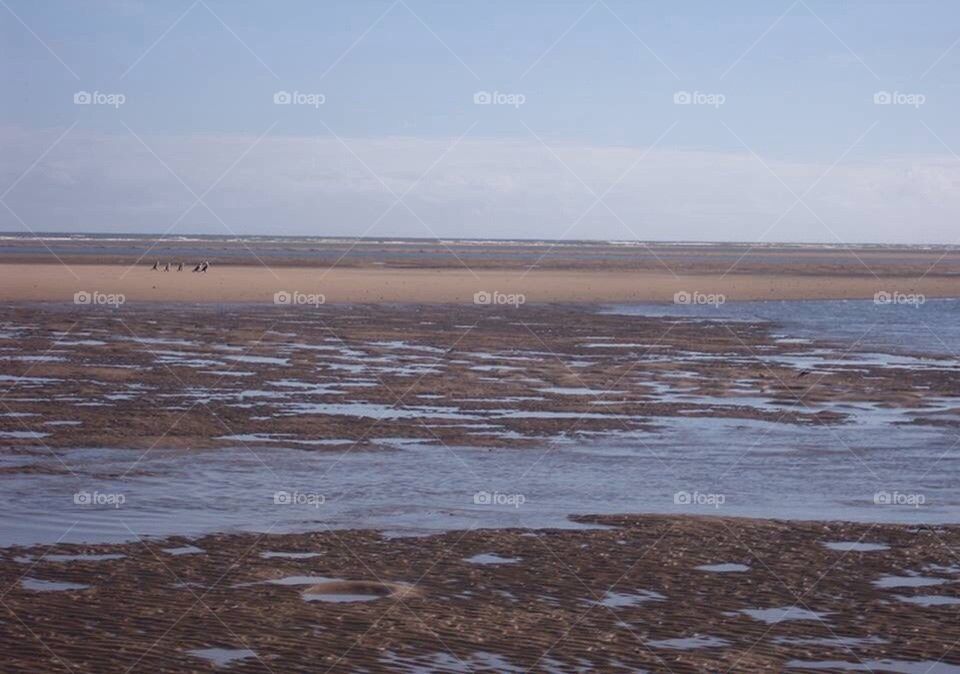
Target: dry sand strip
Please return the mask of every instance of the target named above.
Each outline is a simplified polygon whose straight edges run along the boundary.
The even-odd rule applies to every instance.
[[[538,270],[400,269],[384,269],[229,266],[214,267],[207,273],[152,271],[148,266],[31,264],[0,263],[0,301],[34,301],[71,302],[76,293],[123,294],[125,301],[199,302],[273,302],[276,293],[322,295],[325,302],[473,303],[478,292],[498,303],[509,303],[511,295],[522,295],[525,302],[598,302],[673,301],[676,292],[723,296],[727,300],[788,299],[845,299],[872,298],[877,292],[921,294],[927,297],[960,297],[960,277],[928,276],[879,275],[795,274],[758,273],[722,275],[717,273],[673,275],[666,272],[582,270]]]

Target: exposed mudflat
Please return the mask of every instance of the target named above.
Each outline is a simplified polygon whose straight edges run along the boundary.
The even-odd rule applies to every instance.
[[[0,313],[0,477],[8,520],[0,529],[0,579],[3,591],[0,639],[4,672],[214,671],[518,671],[833,671],[856,670],[955,672],[960,666],[960,568],[955,469],[960,386],[957,357],[948,353],[879,352],[848,342],[784,334],[772,322],[608,314],[577,305],[243,307],[129,304],[114,310],[87,306],[15,305]],[[696,516],[779,513],[812,519],[851,517],[908,524],[833,523]],[[648,510],[686,515],[582,515]]]
[[[894,661],[902,669],[874,666],[881,671],[915,671],[901,667],[960,667],[960,654],[950,647],[960,636],[960,569],[957,564],[960,529],[695,517],[610,516],[579,518],[600,530],[456,531],[425,537],[395,538],[368,531],[334,531],[297,535],[213,535],[194,540],[180,538],[115,545],[12,548],[0,552],[0,568],[8,616],[0,623],[5,672],[212,671],[218,664],[232,672],[330,671],[407,672],[434,671],[568,672],[573,671],[786,671],[788,663],[834,663],[827,672],[862,667],[861,662]],[[943,581],[935,585],[884,587],[883,578],[916,576]],[[864,551],[833,550],[824,543],[845,541],[878,546]],[[739,563],[747,570],[717,574],[704,566]],[[202,552],[177,556],[164,550],[189,544]],[[477,556],[508,558],[510,563],[475,563]],[[283,557],[265,554],[277,550],[313,556]]]
[[[244,307],[242,313],[209,307],[129,305],[116,310],[51,305],[6,307],[0,326],[0,446],[167,448],[280,445],[315,450],[374,447],[380,441],[398,438],[441,444],[521,448],[561,436],[657,430],[657,417],[719,417],[807,425],[838,424],[867,409],[914,410],[901,421],[954,427],[960,419],[960,407],[946,403],[960,394],[954,359],[901,357],[892,368],[890,358],[862,357],[847,346],[777,339],[768,324],[607,315],[577,306],[329,306],[317,308]]]

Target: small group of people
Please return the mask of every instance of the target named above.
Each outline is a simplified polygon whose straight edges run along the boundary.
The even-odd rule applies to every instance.
[[[162,268],[159,260],[153,264],[152,270],[157,271],[162,271],[167,272],[171,271],[171,263],[167,262]],[[207,272],[210,266],[208,261],[205,260],[200,262],[194,267],[193,272]],[[177,264],[177,272],[183,271],[184,265],[182,261]]]

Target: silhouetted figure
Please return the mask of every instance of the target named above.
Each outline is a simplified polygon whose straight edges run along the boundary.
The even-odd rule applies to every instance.
[[[209,263],[207,261],[203,261],[201,269],[201,272],[206,273],[209,267]]]
[[[155,271],[159,269],[159,261],[156,261],[151,269]]]
[[[193,270],[194,273],[199,272],[201,269],[202,263],[198,263],[194,269]]]
[[[170,262],[166,263],[163,271],[165,272],[169,272],[170,270]]]
[[[178,269],[177,270],[178,272],[182,272],[183,268],[183,264],[181,261],[178,265]]]

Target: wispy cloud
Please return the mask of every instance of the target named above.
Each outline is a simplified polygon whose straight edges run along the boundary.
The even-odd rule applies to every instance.
[[[555,143],[547,150],[538,141],[464,138],[444,157],[453,140],[398,137],[374,139],[344,138],[345,145],[332,137],[267,136],[218,183],[204,200],[234,232],[349,235],[365,230],[389,207],[395,195],[411,191],[404,201],[419,215],[397,208],[370,230],[369,236],[430,236],[423,223],[440,236],[557,238],[578,221],[565,238],[629,239],[635,233],[645,239],[755,240],[781,217],[766,241],[834,241],[822,222],[846,242],[956,242],[954,224],[960,214],[960,163],[953,156],[896,156],[867,163],[848,161],[839,164],[804,198],[811,211],[798,208],[781,218],[791,203],[829,168],[828,164],[765,159],[765,167],[747,152],[714,152],[684,149],[594,146],[577,143]],[[193,201],[192,193],[132,136],[73,131],[11,191],[6,199],[35,231],[121,231],[161,232],[167,230]],[[196,193],[208,189],[258,137],[254,135],[143,136],[143,140]],[[0,179],[10,185],[63,130],[37,131],[11,127],[0,129]],[[194,209],[172,232],[226,233],[221,222],[205,209]],[[610,210],[594,208],[581,219],[596,197],[620,178],[604,199]],[[21,224],[0,214],[0,228],[11,231],[23,229]],[[420,177],[442,155],[443,159],[420,181]]]

